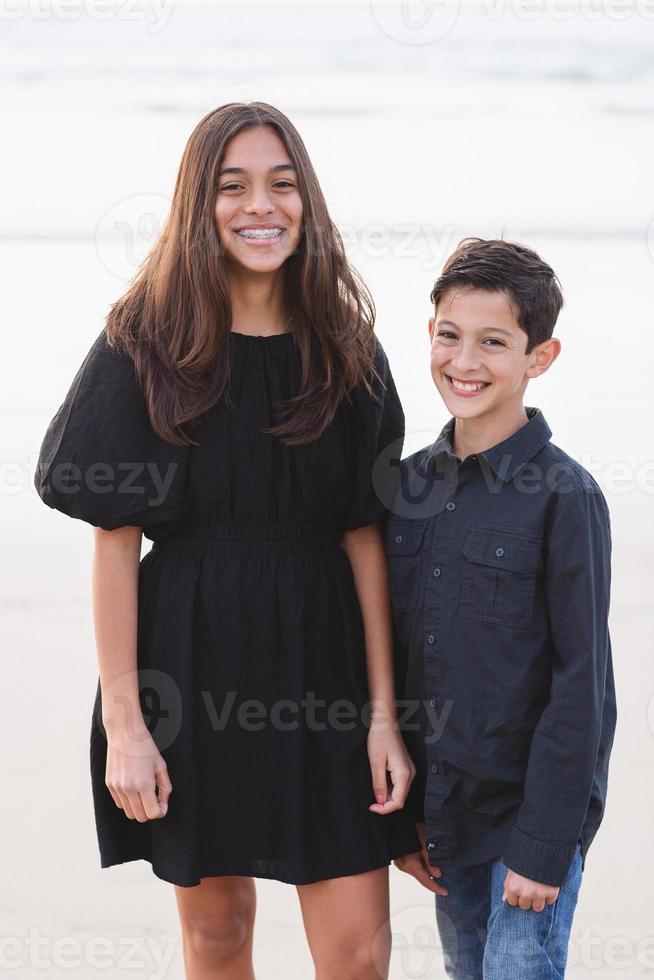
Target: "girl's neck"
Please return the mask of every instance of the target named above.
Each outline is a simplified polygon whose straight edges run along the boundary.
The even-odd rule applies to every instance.
[[[268,275],[262,274],[253,274],[246,271],[230,273],[230,297],[232,312],[232,329],[241,333],[266,334],[283,332],[288,325],[289,315],[285,301],[283,276],[278,273]]]

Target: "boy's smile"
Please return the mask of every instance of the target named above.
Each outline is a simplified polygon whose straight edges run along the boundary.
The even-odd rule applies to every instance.
[[[485,388],[489,386],[490,382],[479,380],[466,380],[454,377],[446,373],[444,376],[448,382],[453,394],[459,397],[466,397],[464,398],[474,397],[482,392]]]
[[[431,342],[431,371],[434,382],[451,414],[461,421],[474,422],[474,427],[490,424],[494,431],[515,427],[516,422],[525,417],[522,401],[528,380],[545,370],[541,344],[526,354],[528,337],[518,322],[516,311],[506,293],[468,287],[450,289],[444,295],[428,325]]]
[[[443,294],[429,323],[432,377],[450,413],[456,418],[455,441],[461,450],[480,451],[509,436],[526,421],[523,398],[528,381],[546,370],[558,351],[559,341],[551,339],[535,347],[527,354],[528,335],[520,326],[517,311],[506,292],[486,290],[470,286],[450,288]]]
[[[444,295],[430,323],[432,377],[451,414],[458,418],[475,418],[500,409],[509,401],[520,405],[527,381],[525,375],[531,356],[525,354],[528,338],[518,323],[514,309],[505,292],[492,292],[468,287],[451,290]]]

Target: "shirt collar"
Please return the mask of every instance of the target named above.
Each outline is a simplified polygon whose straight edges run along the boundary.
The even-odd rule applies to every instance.
[[[550,440],[552,433],[541,411],[534,407],[527,407],[526,411],[529,421],[510,437],[476,456],[485,460],[497,477],[505,482],[509,482],[523,466],[533,458]],[[452,417],[446,424],[433,444],[427,451],[424,462],[427,467],[432,467],[437,459],[444,454],[454,459],[453,440],[455,418]]]

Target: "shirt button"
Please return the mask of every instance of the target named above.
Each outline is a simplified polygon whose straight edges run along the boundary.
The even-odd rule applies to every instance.
[[[431,771],[433,774],[437,774],[438,772],[438,767],[436,764],[432,764],[431,767]]]
[[[453,502],[448,502],[445,508],[449,511],[454,511],[457,505]]]
[[[503,548],[502,547],[498,547],[495,553],[498,558],[501,558],[504,554],[505,553]]]
[[[395,538],[395,543],[399,544],[400,543],[403,541],[403,537],[401,534],[397,534]]]
[[[430,704],[432,708],[436,708],[437,704],[437,699],[435,698],[431,698],[430,703]]]
[[[434,567],[433,572],[434,577],[440,577],[441,573],[441,569],[438,567]]]
[[[437,849],[439,844],[435,841],[429,841],[427,846],[429,850]]]
[[[436,638],[434,634],[430,632],[427,636],[427,639],[428,643],[433,644],[436,642]]]

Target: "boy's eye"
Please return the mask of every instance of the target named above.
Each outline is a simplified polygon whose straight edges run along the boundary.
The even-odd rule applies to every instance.
[[[503,347],[505,346],[504,342],[496,338],[488,338],[483,342],[491,346],[496,346]]]
[[[443,330],[437,331],[437,336],[444,340],[448,341],[452,341],[457,339],[456,335],[449,331]]]

